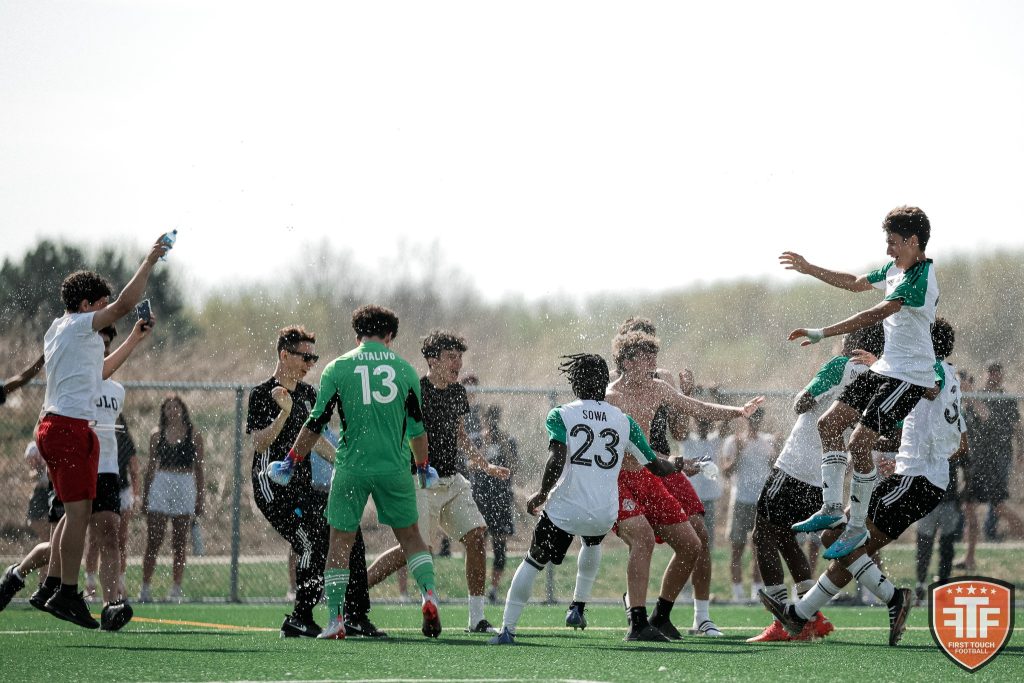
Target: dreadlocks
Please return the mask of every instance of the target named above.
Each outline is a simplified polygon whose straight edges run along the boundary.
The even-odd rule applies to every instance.
[[[558,368],[567,378],[576,396],[581,399],[588,400],[604,400],[608,383],[610,379],[609,370],[606,362],[601,356],[594,354],[574,354],[562,356],[564,360]]]

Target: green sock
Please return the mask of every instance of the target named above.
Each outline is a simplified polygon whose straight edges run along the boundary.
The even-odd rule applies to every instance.
[[[407,559],[407,565],[408,569],[413,576],[423,595],[432,595],[435,590],[435,583],[434,568],[432,558],[429,552],[424,551],[415,554]]]
[[[338,617],[343,617],[345,597],[349,581],[350,571],[347,569],[326,569],[324,573],[326,601],[327,601],[328,612],[331,618]]]

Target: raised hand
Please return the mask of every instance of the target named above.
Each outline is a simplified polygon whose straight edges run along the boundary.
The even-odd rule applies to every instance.
[[[788,337],[788,341],[794,341],[801,338],[806,338],[801,342],[801,346],[808,346],[817,343],[823,339],[824,335],[821,329],[805,328],[798,328],[790,333]]]
[[[800,273],[805,274],[809,273],[810,269],[810,265],[804,257],[794,252],[786,251],[779,256],[779,262],[785,269],[794,270]]]
[[[163,241],[163,234],[161,234],[151,248],[146,258],[146,262],[151,265],[155,264],[159,259],[165,255],[170,248],[170,246]]]
[[[748,417],[754,413],[766,400],[764,396],[759,396],[747,402],[741,409],[741,417]]]
[[[274,400],[285,413],[290,413],[293,403],[292,398],[287,389],[282,386],[276,386],[271,391],[271,395]]]

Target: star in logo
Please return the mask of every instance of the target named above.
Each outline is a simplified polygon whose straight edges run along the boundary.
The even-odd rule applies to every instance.
[[[961,586],[957,586],[956,590],[957,594],[961,594],[963,593],[963,589]]]
[[[976,592],[976,590],[975,586],[971,585],[970,587],[969,585],[967,592],[972,595]]]

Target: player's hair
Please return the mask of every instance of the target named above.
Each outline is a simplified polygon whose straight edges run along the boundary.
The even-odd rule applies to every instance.
[[[618,335],[613,342],[613,358],[616,366],[621,373],[623,369],[623,361],[635,359],[639,355],[644,353],[657,354],[660,348],[660,341],[655,336],[637,330]]]
[[[582,353],[562,356],[563,361],[559,366],[560,372],[566,376],[575,395],[579,398],[585,400],[604,400],[610,377],[608,366],[605,360],[597,354],[587,354]]]
[[[117,336],[117,331],[115,325],[111,324],[99,330],[98,334],[107,336],[113,341]]]
[[[399,318],[394,312],[387,308],[377,305],[369,304],[357,308],[352,315],[352,327],[358,338],[371,337],[383,338],[390,333],[393,339],[397,337],[399,326]]]
[[[66,312],[77,312],[81,301],[86,300],[91,304],[104,297],[109,297],[111,293],[110,285],[101,275],[91,271],[82,270],[71,273],[63,280],[60,293]]]
[[[421,350],[423,356],[428,359],[433,358],[437,358],[443,351],[452,350],[456,350],[460,352],[465,352],[468,347],[464,338],[448,330],[433,330],[423,339]]]
[[[955,333],[951,324],[945,318],[937,318],[931,328],[931,333],[934,351],[937,360],[943,360],[949,356],[953,351],[955,340]]]
[[[917,207],[903,206],[890,210],[883,223],[884,232],[894,232],[907,240],[916,234],[920,249],[924,252],[930,237],[930,222],[924,211]]]
[[[316,343],[316,336],[300,325],[292,325],[280,329],[278,333],[277,350],[279,353],[283,350],[295,351],[298,344],[305,342]]]
[[[855,349],[862,349],[878,357],[882,355],[884,348],[884,331],[882,323],[880,322],[865,328],[860,329],[850,333],[844,338],[843,349],[844,355],[850,355]]]
[[[649,319],[636,316],[631,316],[623,322],[619,329],[619,334],[622,335],[632,331],[638,331],[643,332],[652,336],[656,336],[656,328],[653,322]]]

